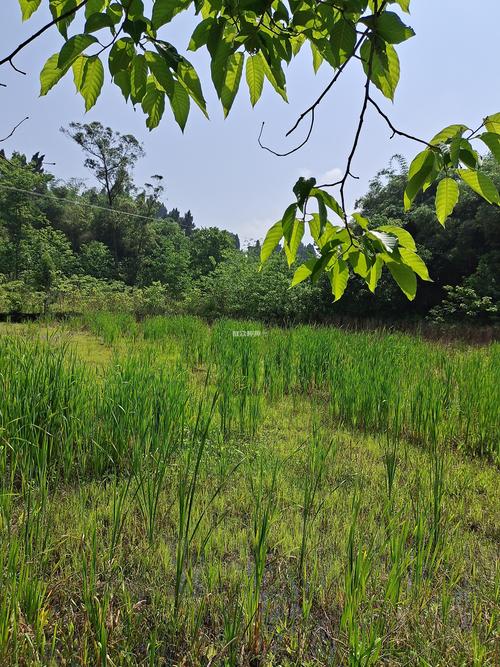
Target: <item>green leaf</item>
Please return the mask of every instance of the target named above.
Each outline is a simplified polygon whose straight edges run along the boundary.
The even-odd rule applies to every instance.
[[[447,177],[440,181],[437,188],[435,202],[436,212],[439,222],[444,226],[447,219],[452,213],[459,199],[459,188],[457,183],[454,179]]]
[[[150,131],[154,128],[157,127],[163,115],[165,107],[165,93],[157,88],[154,83],[148,84],[146,93],[142,101],[142,109],[148,116],[146,124]]]
[[[246,79],[250,95],[251,103],[254,107],[260,98],[262,93],[264,80],[264,68],[260,54],[248,56],[246,63]]]
[[[189,6],[190,2],[186,0],[155,0],[152,15],[152,23],[154,28],[158,29],[162,26],[171,21],[174,16],[184,10]]]
[[[89,57],[81,55],[73,62],[72,66],[74,82],[77,92],[81,92],[80,91],[82,84],[84,71],[86,62]]]
[[[355,273],[366,279],[372,267],[372,264],[367,257],[365,253],[359,250],[355,250],[351,249],[348,256],[349,263],[350,263]]]
[[[291,284],[291,288],[298,284],[310,277],[313,271],[314,267],[318,260],[315,258],[311,258],[297,268],[295,272]]]
[[[398,239],[394,235],[378,230],[371,230],[367,232],[367,236],[379,242],[384,250],[389,253],[391,253],[397,248],[398,244]]]
[[[63,68],[70,65],[88,46],[97,42],[96,38],[90,35],[83,34],[79,34],[72,37],[65,43],[60,52],[58,60],[58,67],[62,69]]]
[[[317,213],[313,213],[309,222],[309,227],[311,235],[316,243],[318,243],[319,238],[321,235],[323,226],[320,217]]]
[[[46,95],[53,86],[56,85],[68,70],[68,67],[62,68],[58,67],[59,54],[55,53],[49,58],[45,64],[40,74],[40,82],[41,86],[40,91],[40,95],[42,96]]]
[[[392,0],[394,1],[399,5],[404,12],[409,13],[410,9],[410,4],[411,0]]]
[[[139,54],[133,57],[131,68],[131,99],[134,104],[141,102],[146,92],[147,79],[148,73],[148,65],[145,56]]]
[[[131,93],[131,76],[129,71],[125,70],[118,71],[113,78],[114,83],[119,87],[126,101],[128,101],[130,97]]]
[[[50,11],[54,20],[57,19],[56,26],[58,30],[65,39],[67,39],[67,28],[74,20],[76,12],[67,16],[65,19],[61,19],[60,17],[67,12],[77,7],[77,0],[49,0],[49,5]]]
[[[300,209],[302,210],[316,183],[316,179],[313,177],[307,179],[301,176],[296,182],[293,187],[293,191],[297,199],[297,203]]]
[[[323,57],[320,51],[317,46],[314,42],[310,41],[310,45],[313,61],[313,69],[316,74],[323,62]]]
[[[282,97],[285,102],[288,102],[286,91],[285,82],[280,82],[276,77],[269,64],[263,54],[260,51],[257,55],[261,58],[265,76],[271,84],[276,92]]]
[[[469,141],[462,138],[460,142],[459,153],[459,160],[468,167],[474,171],[478,165],[478,154],[472,147]]]
[[[486,128],[490,133],[500,134],[500,112],[495,114],[488,116],[483,121]]]
[[[368,76],[371,49],[374,48],[371,71],[371,80],[387,98],[393,100],[400,76],[400,65],[398,56],[394,48],[391,44],[387,44],[382,47],[379,43],[374,40],[368,40],[363,43],[360,52],[365,72]]]
[[[468,129],[466,125],[455,124],[446,127],[435,135],[430,142],[431,145],[438,145],[446,142],[447,140],[460,136]]]
[[[428,270],[423,260],[416,253],[409,250],[405,248],[399,248],[398,252],[404,264],[411,268],[413,272],[417,274],[422,280],[432,282],[428,272]]]
[[[426,149],[417,155],[412,162],[408,174],[408,181],[405,189],[404,200],[405,210],[409,210],[413,201],[418,193],[423,187],[429,176],[433,171],[435,166],[435,157],[433,151]]]
[[[212,80],[219,99],[221,98],[223,86],[225,81],[226,71],[230,56],[233,54],[233,48],[227,43],[221,40],[217,45],[210,66]]]
[[[147,51],[145,54],[146,61],[150,70],[152,73],[158,85],[167,93],[173,93],[174,79],[166,60],[158,53]]]
[[[80,91],[85,101],[85,108],[87,112],[94,106],[101,92],[104,81],[104,69],[101,61],[97,56],[87,57],[84,67]]]
[[[340,217],[343,222],[344,220],[344,214],[342,208],[335,198],[331,194],[324,190],[316,188],[313,188],[310,192],[310,196],[314,196],[319,201],[320,198],[326,206]]]
[[[107,0],[88,0],[85,6],[85,18],[89,18],[90,15],[95,13],[102,12],[106,6]]]
[[[104,28],[108,28],[114,31],[115,24],[112,18],[108,14],[104,13],[95,13],[90,15],[85,24],[85,32],[88,33],[98,31]]]
[[[409,39],[415,35],[413,29],[403,23],[401,19],[395,12],[385,11],[379,16],[368,17],[360,20],[373,29],[379,37],[389,44],[399,44]]]
[[[383,225],[378,227],[377,226],[377,231],[383,231],[393,235],[398,239],[399,245],[401,247],[403,247],[414,252],[416,251],[416,245],[414,240],[411,234],[406,230],[400,227],[393,225]]]
[[[496,204],[500,205],[500,199],[498,191],[492,180],[484,173],[477,171],[465,169],[459,169],[457,172],[464,182],[488,202],[492,204]]]
[[[297,204],[293,204],[289,205],[285,211],[281,221],[282,228],[282,232],[286,242],[289,243],[290,241],[294,222],[296,217],[297,209]]]
[[[177,81],[175,81],[172,94],[169,93],[169,97],[170,103],[175,119],[182,131],[184,131],[190,108],[190,101],[188,93],[182,85]]]
[[[191,38],[189,43],[188,50],[195,51],[201,47],[207,44],[208,39],[209,35],[214,23],[214,17],[208,17],[200,22],[196,27],[192,34]]]
[[[332,292],[334,296],[334,302],[338,301],[344,294],[349,278],[349,271],[347,263],[339,256],[335,262],[330,274],[330,279],[332,288]]]
[[[220,97],[224,112],[224,116],[227,117],[233,103],[240,84],[243,69],[244,59],[243,53],[238,52],[230,55],[227,61],[226,72],[220,94]]]
[[[183,59],[179,64],[177,71],[178,80],[183,85],[190,96],[202,111],[208,119],[208,114],[206,108],[206,102],[204,98],[200,81],[197,73],[194,68],[187,60]]]
[[[479,137],[486,145],[489,149],[499,164],[500,162],[500,135],[492,132],[487,132],[480,135]]]
[[[41,3],[41,0],[19,0],[19,2],[22,14],[22,20],[25,21],[29,19],[32,15],[39,7]]]
[[[119,23],[123,15],[124,7],[116,2],[110,5],[106,8],[106,12],[112,20],[115,26]]]
[[[410,301],[415,298],[417,287],[417,282],[415,273],[406,265],[392,260],[386,261],[384,260],[392,276],[402,291]]]
[[[284,246],[289,266],[291,266],[295,260],[299,246],[304,234],[304,221],[302,220],[296,219],[293,224],[292,231],[289,242],[285,242]]]
[[[148,25],[145,20],[141,19],[135,20],[133,21],[127,18],[122,25],[122,30],[129,35],[130,35],[136,45],[140,43],[142,38],[144,34],[148,29]],[[110,17],[114,25],[114,19],[110,16]]]
[[[352,216],[353,218],[356,222],[363,230],[367,230],[369,227],[369,220],[358,212],[354,212]]]
[[[273,225],[268,231],[265,238],[261,248],[261,254],[260,258],[262,264],[267,261],[270,256],[279,243],[283,236],[282,221],[280,220]]]
[[[376,289],[377,285],[382,273],[383,261],[381,257],[377,255],[375,262],[367,276],[365,280],[368,287],[373,294]]]
[[[335,67],[337,67],[344,63],[353,53],[356,42],[356,29],[353,22],[341,17],[334,25],[330,33],[330,43],[333,55]]]
[[[128,69],[135,54],[135,47],[129,38],[117,40],[109,52],[108,64],[110,72],[113,77],[120,71]]]

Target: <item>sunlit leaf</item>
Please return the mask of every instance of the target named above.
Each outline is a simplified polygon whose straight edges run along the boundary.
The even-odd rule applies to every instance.
[[[459,188],[457,183],[453,178],[446,177],[440,181],[437,188],[435,201],[436,213],[439,221],[443,226],[447,219],[452,213],[459,199]]]
[[[464,182],[489,203],[494,204],[500,204],[500,199],[498,191],[492,180],[485,174],[479,171],[460,169],[457,172]]]
[[[96,38],[90,35],[79,34],[73,36],[65,43],[60,52],[57,64],[59,68],[63,68],[69,65],[89,46],[97,42]]]
[[[225,76],[221,90],[220,97],[224,112],[225,117],[227,116],[232,106],[240,84],[243,69],[244,59],[244,54],[238,51],[237,53],[231,54],[227,62]]]
[[[40,91],[40,95],[42,96],[46,95],[53,86],[55,86],[68,70],[68,68],[58,68],[59,53],[56,53],[49,58],[45,64],[40,74],[40,82],[41,86]]]
[[[318,260],[316,258],[312,258],[298,267],[294,274],[293,278],[291,282],[291,287],[292,287],[302,282],[311,276],[315,265]]]
[[[488,132],[494,133],[500,135],[500,112],[495,114],[488,116],[484,119],[484,124]]]
[[[262,263],[266,262],[279,243],[282,238],[283,238],[282,221],[280,220],[273,225],[268,231],[266,235],[265,239],[262,245],[260,258]]]
[[[338,301],[344,294],[349,278],[349,270],[346,262],[339,256],[336,260],[333,267],[330,272],[330,279],[332,288],[332,292],[334,296],[334,302]]]
[[[414,252],[416,251],[416,245],[414,240],[411,234],[406,230],[400,227],[393,225],[383,225],[378,227],[377,226],[377,231],[383,231],[393,235],[398,239],[399,245],[400,247],[404,247]]]
[[[160,90],[153,84],[148,84],[146,93],[142,101],[142,106],[143,110],[148,116],[146,123],[147,127],[151,130],[156,127],[157,127],[163,115],[165,107],[165,95],[164,91]]]
[[[500,162],[500,133],[498,134],[492,132],[488,132],[480,135],[480,139],[485,143],[499,164]]]
[[[375,15],[360,20],[374,30],[379,37],[389,44],[398,44],[407,40],[415,35],[413,29],[405,25],[401,19],[395,12],[385,11],[379,16]]]
[[[411,251],[406,248],[401,247],[398,251],[401,258],[404,264],[410,267],[422,280],[427,281],[431,281],[427,268],[424,262],[416,253]]]
[[[85,102],[85,108],[87,112],[94,106],[101,92],[104,81],[104,69],[101,61],[97,56],[87,57],[83,71],[82,80],[80,91]]]
[[[304,234],[304,221],[302,220],[296,219],[293,224],[292,231],[289,242],[285,242],[285,253],[290,267],[296,259],[297,252]]]
[[[41,3],[41,0],[19,0],[19,2],[22,14],[22,20],[25,21],[29,19],[32,15],[39,7]]]
[[[415,272],[407,266],[401,263],[390,260],[385,262],[392,276],[404,294],[410,301],[414,299],[417,291],[417,282]]]
[[[456,125],[451,125],[445,128],[439,132],[431,139],[430,144],[433,145],[438,145],[446,142],[446,141],[459,135],[461,136],[468,128],[464,125],[454,124]]]
[[[247,58],[246,65],[246,79],[250,95],[251,103],[254,107],[260,98],[262,93],[264,80],[264,68],[260,54],[252,55]]]
[[[173,91],[169,95],[169,100],[175,119],[182,131],[184,131],[190,108],[190,98],[184,87],[176,80],[174,83]]]

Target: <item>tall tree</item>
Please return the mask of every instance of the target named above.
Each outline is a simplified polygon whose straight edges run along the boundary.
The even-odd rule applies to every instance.
[[[100,122],[95,121],[89,124],[71,122],[68,128],[61,128],[62,132],[78,144],[86,156],[84,164],[93,174],[105,192],[108,203],[111,208],[119,195],[129,193],[132,187],[131,173],[138,159],[144,156],[144,151],[140,142],[132,135],[124,135],[108,127],[104,127]]]

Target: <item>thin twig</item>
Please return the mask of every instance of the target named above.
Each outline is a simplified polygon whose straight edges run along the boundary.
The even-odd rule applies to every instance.
[[[287,137],[294,132],[305,117],[314,111],[317,106],[318,106],[329,91],[335,84],[349,62],[361,45],[368,32],[368,28],[362,35],[356,44],[351,55],[339,68],[332,79],[313,104],[301,114],[294,125],[286,134]]]
[[[381,109],[370,95],[367,100],[372,104],[379,114],[386,122],[392,132],[391,139],[396,135],[404,137],[432,148],[432,145],[426,141],[402,131],[398,130],[393,124],[390,119]]]
[[[266,122],[262,122],[261,129],[258,138],[258,142],[260,147],[265,150],[278,157],[285,157],[291,155],[299,150],[308,142],[312,132],[314,125],[314,109],[312,109],[311,114],[311,120],[309,129],[307,134],[304,140],[298,145],[292,149],[284,153],[280,153],[275,151],[262,143],[261,139],[265,123]]]
[[[76,13],[87,4],[88,0],[82,0],[81,3],[70,9],[48,23],[15,48],[9,55],[0,60],[0,66],[8,62],[17,72],[24,74],[26,73],[18,69],[13,63],[13,58],[22,50],[38,38],[47,30],[53,26]]]
[[[0,139],[0,143],[6,141],[11,137],[12,137],[15,132],[25,121],[29,120],[29,117],[26,117],[18,123],[17,124],[5,138]]]

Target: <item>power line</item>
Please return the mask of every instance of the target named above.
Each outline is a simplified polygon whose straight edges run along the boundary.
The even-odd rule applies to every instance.
[[[26,194],[37,197],[51,199],[57,202],[65,202],[77,206],[85,206],[96,209],[142,219],[154,221],[158,221],[159,219],[148,216],[110,208],[88,203],[87,202],[77,201],[66,198],[54,196],[43,193],[39,193],[12,186],[5,185],[0,183],[0,188],[1,188]]]

